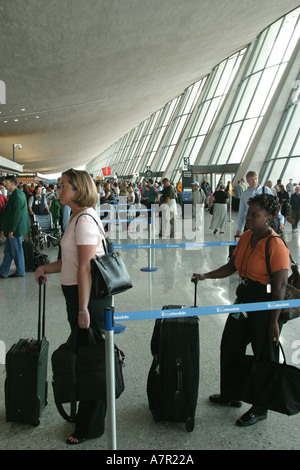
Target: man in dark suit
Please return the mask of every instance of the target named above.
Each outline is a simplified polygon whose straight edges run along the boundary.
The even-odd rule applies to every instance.
[[[27,205],[27,200],[24,192],[17,187],[17,178],[13,175],[7,175],[4,180],[4,184],[7,190],[10,194],[6,205],[3,212],[2,227],[5,238],[4,257],[0,269],[0,278],[13,277],[25,277],[25,264],[22,243],[23,237],[30,229]],[[15,261],[16,269],[15,273],[8,275],[12,261]]]

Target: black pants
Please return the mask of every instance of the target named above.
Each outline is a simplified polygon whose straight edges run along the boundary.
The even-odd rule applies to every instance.
[[[293,218],[295,219],[295,223],[292,226],[293,229],[297,229],[298,224],[300,219],[300,208],[296,210],[293,210],[292,215],[293,213]]]
[[[239,400],[238,391],[238,373],[240,360],[245,354],[248,343],[252,345],[253,354],[258,356],[263,359],[279,362],[279,349],[274,342],[270,340],[268,335],[271,315],[271,311],[266,311],[261,311],[247,312],[247,318],[241,314],[237,319],[233,314],[229,314],[224,329],[221,342],[221,394],[225,399],[232,400]],[[263,302],[271,299],[271,294],[267,294],[266,287],[258,283],[254,283],[250,285],[240,285],[237,289],[237,303]],[[279,327],[281,331],[282,323],[279,319]]]
[[[106,412],[106,400],[101,399],[97,400],[80,402],[78,408],[76,419],[76,424],[75,433],[76,437],[80,437],[93,438],[98,437],[104,433],[104,429]],[[90,325],[97,334],[101,336],[101,331],[104,327],[105,321],[105,317],[104,308],[112,305],[112,297],[106,297],[102,299],[95,299],[91,293],[88,307],[90,315]],[[78,312],[79,308],[78,293],[78,285],[72,286],[62,286],[63,292],[65,297],[68,316],[68,320],[72,330],[78,323]],[[86,340],[85,330],[79,330],[79,344],[83,344]]]

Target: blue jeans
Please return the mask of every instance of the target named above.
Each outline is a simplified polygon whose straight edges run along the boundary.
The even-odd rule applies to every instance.
[[[62,204],[61,203],[61,208],[62,224],[63,232],[65,231],[66,227],[67,224],[70,218],[71,214],[71,209],[69,206]]]
[[[25,265],[24,254],[22,244],[23,236],[18,236],[20,237],[15,237],[11,239],[7,237],[5,241],[4,252],[4,257],[2,263],[0,267],[0,275],[7,277],[9,272],[12,261],[14,261],[16,266],[16,270],[15,272],[16,276],[25,276]]]

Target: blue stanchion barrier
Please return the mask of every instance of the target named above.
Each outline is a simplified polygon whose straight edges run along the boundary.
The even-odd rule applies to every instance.
[[[102,221],[104,224],[105,225],[107,223],[119,223],[136,221],[140,222],[143,221],[147,221],[149,220],[145,218],[141,219],[139,218],[125,219],[121,218],[121,219],[112,220],[110,219],[106,220],[102,219]]]
[[[112,209],[114,210],[106,209],[108,210],[102,209],[104,210],[100,210],[99,213],[111,213],[109,212],[118,213],[125,213],[133,209],[120,209],[122,210],[116,209]],[[150,209],[145,209],[135,208],[136,210],[136,212],[148,212],[152,210]]]
[[[153,319],[177,318],[193,316],[197,316],[217,314],[236,313],[248,312],[264,310],[269,310],[291,308],[300,307],[300,299],[291,299],[293,300],[288,300],[260,302],[226,305],[213,306],[195,307],[178,309],[162,310],[157,310],[139,311],[115,313],[114,315],[114,319],[120,321],[129,321]]]
[[[237,245],[237,241],[224,241],[222,242],[194,242],[172,243],[164,243],[146,244],[148,243],[142,244],[113,244],[113,249],[146,249],[169,248],[192,248],[196,247],[217,246],[224,246]]]

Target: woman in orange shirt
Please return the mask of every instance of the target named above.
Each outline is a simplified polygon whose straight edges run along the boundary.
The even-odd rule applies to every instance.
[[[269,237],[277,235],[270,227],[270,223],[277,215],[280,208],[275,198],[268,194],[262,194],[249,199],[248,203],[249,207],[246,220],[248,229],[241,237],[230,261],[226,264],[217,269],[204,274],[193,274],[192,279],[202,280],[224,278],[237,271],[242,279],[236,290],[237,299],[235,303],[262,302],[269,300],[283,300],[288,279],[289,259],[289,251],[279,236],[274,238],[270,244],[269,251],[272,276],[272,287],[269,283],[267,272],[265,253],[266,243]],[[254,353],[262,359],[279,361],[279,350],[278,345],[282,322],[280,318],[281,309],[271,310],[234,314],[229,314],[223,333],[221,343],[221,393],[209,396],[212,402],[223,405],[238,407],[242,405],[237,394],[239,361],[245,354],[247,346],[250,342]],[[238,426],[250,426],[267,417],[267,410],[254,405],[236,421]]]

